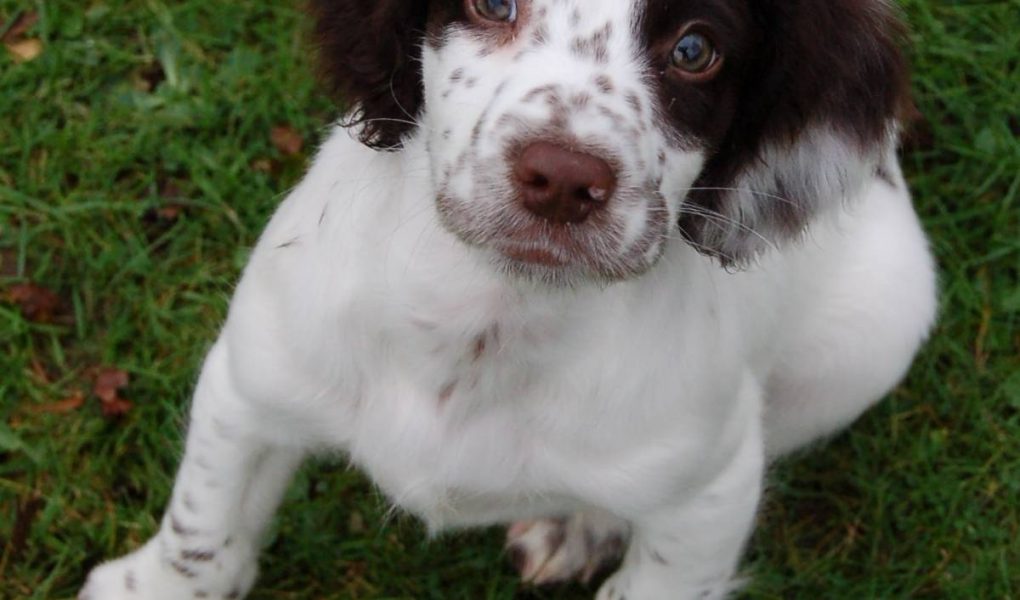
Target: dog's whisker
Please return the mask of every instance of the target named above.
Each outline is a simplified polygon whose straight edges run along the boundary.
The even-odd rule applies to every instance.
[[[749,234],[757,238],[764,243],[771,249],[778,249],[778,245],[775,241],[768,238],[762,233],[749,225],[727,216],[723,214],[701,206],[687,205],[682,205],[680,209],[680,214],[687,214],[705,218],[725,226],[732,227]]]
[[[728,191],[740,193],[748,193],[757,196],[779,201],[800,208],[799,204],[788,198],[772,193],[759,191],[751,188],[731,187],[688,187],[685,191]]]

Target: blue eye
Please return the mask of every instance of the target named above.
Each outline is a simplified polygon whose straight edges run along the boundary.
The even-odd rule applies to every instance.
[[[683,36],[676,45],[671,56],[671,61],[674,66],[690,74],[701,74],[708,71],[717,64],[719,56],[711,40],[701,33],[691,32]]]
[[[474,10],[481,17],[487,20],[499,22],[505,22],[510,23],[515,21],[517,16],[517,0],[473,0]]]

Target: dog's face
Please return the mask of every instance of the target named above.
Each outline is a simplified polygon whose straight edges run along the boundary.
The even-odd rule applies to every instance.
[[[640,274],[655,263],[672,236],[728,263],[740,263],[771,245],[797,235],[817,213],[851,195],[887,152],[896,116],[905,98],[904,64],[895,44],[895,22],[883,0],[436,0],[414,4],[397,0],[314,0],[327,73],[340,93],[356,103],[364,142],[393,149],[413,128],[420,128],[428,147],[438,213],[447,229],[507,270],[552,281],[615,280]]]
[[[667,114],[666,95],[691,106],[684,83],[709,80],[722,69],[723,50],[714,46],[715,30],[727,31],[741,15],[704,14],[713,20],[682,21],[668,39],[648,39],[637,31],[643,18],[632,3],[615,1],[477,0],[459,10],[435,12],[424,52],[424,106],[422,125],[429,144],[439,211],[447,228],[468,243],[486,250],[500,266],[546,279],[585,277],[613,279],[639,274],[655,262],[676,227],[681,202],[703,167],[706,149],[694,130],[710,115]]]

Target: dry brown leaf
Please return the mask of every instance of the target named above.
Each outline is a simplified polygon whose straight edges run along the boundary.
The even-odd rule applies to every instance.
[[[133,405],[130,401],[120,398],[116,398],[109,402],[102,402],[101,406],[101,410],[104,416],[111,417],[123,415],[127,413],[132,409]]]
[[[102,413],[106,416],[116,416],[124,414],[132,408],[131,402],[119,396],[120,390],[129,384],[129,375],[125,371],[110,367],[106,367],[99,370],[96,375],[93,391],[100,400]]]
[[[280,152],[287,156],[294,156],[300,153],[304,143],[302,135],[292,127],[284,125],[271,128],[270,136],[272,143]]]
[[[19,41],[4,43],[8,51],[13,55],[15,62],[27,62],[35,59],[43,52],[43,44],[41,40],[37,39],[25,39]]]
[[[54,402],[30,407],[29,410],[35,413],[64,414],[72,412],[83,406],[85,400],[85,396],[80,390],[76,390],[69,396],[62,400]]]
[[[0,40],[5,43],[17,41],[30,29],[39,22],[39,15],[37,11],[31,10],[20,14],[11,25]],[[1,25],[0,29],[4,29]]]
[[[114,400],[117,397],[119,390],[127,386],[130,380],[128,373],[122,370],[110,367],[104,367],[99,370],[96,375],[93,391],[100,400],[105,402]]]
[[[13,285],[9,287],[5,295],[8,301],[18,305],[24,317],[31,321],[43,323],[51,322],[60,302],[59,297],[53,292],[39,285],[30,282]]]

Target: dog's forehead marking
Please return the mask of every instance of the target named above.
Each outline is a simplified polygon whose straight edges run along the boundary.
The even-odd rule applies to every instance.
[[[579,58],[590,59],[601,65],[606,65],[609,61],[609,42],[613,33],[613,26],[611,22],[607,22],[605,25],[598,29],[593,33],[587,36],[582,35],[574,38],[571,44],[573,54]]]

